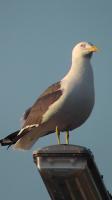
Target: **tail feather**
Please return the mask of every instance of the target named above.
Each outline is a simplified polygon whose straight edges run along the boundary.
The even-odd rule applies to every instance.
[[[24,129],[23,129],[22,133],[20,130],[18,130],[15,132],[0,140],[0,145],[3,146],[8,146],[8,148],[13,145],[13,148],[16,149],[26,150],[30,149],[37,140],[41,137],[49,133],[48,132],[47,130],[46,132],[46,127],[42,126],[35,127],[35,123],[33,128],[32,124],[30,127],[30,125]]]
[[[13,147],[14,149],[23,150],[29,150],[35,143],[40,137],[42,133],[38,128],[33,128],[27,132],[27,135],[25,132],[24,137],[20,137],[14,145]]]
[[[16,143],[18,142],[16,141],[18,141],[23,137],[30,132],[31,128],[30,128],[23,130],[24,131],[20,134],[19,135],[20,131],[21,130],[17,130],[17,131],[10,134],[6,137],[0,140],[0,145],[3,146],[8,146],[8,148]]]
[[[38,130],[38,128],[32,127],[34,128],[28,127],[30,128],[27,128],[20,133],[20,130],[15,131],[17,132],[12,133],[6,137],[0,140],[0,145],[3,146],[8,146],[8,148],[13,145],[13,148],[16,149],[20,149],[27,150],[31,148],[32,146],[41,135],[41,132],[36,130]]]

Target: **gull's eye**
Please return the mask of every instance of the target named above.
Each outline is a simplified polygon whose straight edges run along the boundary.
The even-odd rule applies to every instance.
[[[81,44],[80,46],[83,48],[87,47],[86,46],[86,44]]]

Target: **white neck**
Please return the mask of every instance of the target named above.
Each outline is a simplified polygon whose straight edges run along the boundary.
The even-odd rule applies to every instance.
[[[72,64],[70,69],[66,76],[65,75],[64,79],[79,79],[86,70],[90,70],[88,69],[91,68],[90,59],[82,57],[78,58],[79,57],[77,57],[73,59],[72,57]]]

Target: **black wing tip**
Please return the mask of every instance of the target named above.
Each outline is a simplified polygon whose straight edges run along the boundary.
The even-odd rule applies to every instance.
[[[14,143],[12,141],[8,139],[9,140],[5,139],[1,139],[0,141],[0,145],[3,146],[8,146],[8,148]]]
[[[17,140],[16,139],[18,134],[20,130],[17,131],[12,133],[6,137],[0,140],[0,145],[3,146],[8,146],[7,148],[8,150],[10,146],[14,144]]]

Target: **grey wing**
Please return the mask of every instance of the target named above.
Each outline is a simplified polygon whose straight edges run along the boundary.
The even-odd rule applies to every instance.
[[[21,122],[21,126],[23,127],[28,116],[31,110],[31,107],[29,107],[23,114],[20,120]]]
[[[54,103],[55,101],[59,99],[62,94],[62,90],[60,88],[60,82],[59,82],[57,83],[56,83],[49,87],[48,88],[37,100],[32,107],[31,107],[25,112],[24,117],[24,122],[23,127],[27,126],[28,125],[37,124],[41,124],[42,118],[42,117],[47,110],[49,106],[50,105]]]

